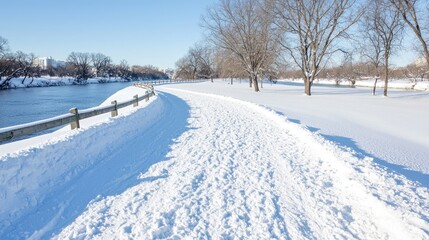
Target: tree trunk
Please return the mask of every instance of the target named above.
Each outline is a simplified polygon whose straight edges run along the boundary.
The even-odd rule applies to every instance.
[[[261,79],[260,82],[260,87],[262,90],[263,86],[263,79]]]
[[[210,78],[212,83],[214,82],[213,79],[212,75]]]
[[[376,87],[378,79],[378,77],[376,77],[375,80],[374,84],[373,89],[372,95],[375,96],[376,94]]]
[[[231,85],[233,85],[233,78],[231,78],[230,81]]]
[[[23,86],[27,77],[27,74],[25,74],[23,79],[21,83],[22,83]]]
[[[249,87],[252,88],[252,86],[253,80],[251,75],[249,78]]]
[[[310,77],[305,77],[304,80],[305,90],[305,94],[309,96],[311,96],[311,82]]]
[[[388,56],[385,56],[385,74],[384,89],[384,96],[387,96],[388,80],[389,76],[387,75],[389,74],[388,69],[389,59],[388,61]]]
[[[259,88],[258,83],[257,75],[253,74],[252,76],[252,80],[255,92],[259,92]]]

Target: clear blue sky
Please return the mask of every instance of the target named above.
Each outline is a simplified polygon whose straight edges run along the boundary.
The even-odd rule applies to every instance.
[[[213,4],[216,0],[42,0],[7,0],[2,3],[1,9],[0,36],[8,40],[11,50],[15,51],[20,50],[27,53],[34,53],[39,56],[44,57],[51,56],[58,60],[65,60],[71,51],[82,52],[99,52],[111,57],[117,64],[123,59],[127,60],[129,64],[145,65],[150,64],[159,67],[174,67],[175,62],[186,53],[189,47],[203,38],[201,24],[201,15],[205,13],[207,7]]]
[[[9,41],[10,48],[14,51],[20,50],[27,53],[34,53],[38,56],[45,57],[51,56],[58,60],[65,60],[72,51],[81,52],[99,52],[111,57],[115,63],[119,63],[123,58],[131,65],[145,65],[150,64],[162,68],[168,67],[173,68],[176,61],[186,53],[188,49],[196,42],[203,39],[201,24],[201,16],[205,13],[208,6],[215,4],[216,0],[5,0],[1,7],[0,35]],[[410,63],[416,58],[415,52],[410,49],[410,40],[414,39],[409,36],[404,39],[405,47],[393,57],[393,63],[400,66]]]

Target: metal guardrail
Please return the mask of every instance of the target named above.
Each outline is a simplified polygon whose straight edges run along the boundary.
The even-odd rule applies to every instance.
[[[130,100],[123,102],[112,101],[110,106],[97,107],[86,109],[80,111],[76,108],[69,109],[69,113],[46,119],[29,123],[3,128],[0,128],[0,142],[10,140],[21,136],[28,135],[53,128],[68,124],[70,124],[72,130],[80,127],[80,120],[106,113],[111,112],[111,116],[114,117],[118,115],[118,109],[123,108],[132,104],[136,107],[141,100],[146,99],[147,102],[150,97],[155,95],[154,91],[153,86],[149,84],[139,83],[133,83],[134,86],[148,89],[143,96],[134,95],[132,100]]]

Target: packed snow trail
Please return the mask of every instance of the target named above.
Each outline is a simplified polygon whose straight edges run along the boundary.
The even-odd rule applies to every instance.
[[[188,130],[178,137],[163,161],[154,164],[140,175],[140,183],[116,195],[94,200],[78,218],[56,235],[56,239],[136,239],[181,238],[188,237],[193,239],[210,238],[293,239],[429,239],[429,194],[427,189],[403,177],[376,166],[370,158],[358,159],[349,150],[341,149],[299,125],[289,122],[275,113],[256,105],[228,98],[161,87],[159,97],[162,102],[170,101],[174,94],[185,101],[189,106]]]

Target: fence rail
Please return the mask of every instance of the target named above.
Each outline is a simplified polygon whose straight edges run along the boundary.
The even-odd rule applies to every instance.
[[[69,109],[69,113],[46,119],[29,123],[3,128],[0,128],[0,142],[7,141],[21,136],[33,134],[42,131],[68,124],[70,124],[72,129],[80,128],[80,120],[106,113],[111,112],[111,116],[114,117],[118,115],[118,109],[128,106],[133,104],[134,107],[138,106],[139,101],[145,99],[147,102],[151,96],[155,95],[154,90],[152,85],[147,84],[138,82],[140,83],[134,83],[133,85],[137,87],[147,88],[146,94],[139,96],[134,94],[133,99],[126,101],[122,102],[112,101],[112,105],[108,106],[97,107],[86,109],[80,111],[76,108]]]

